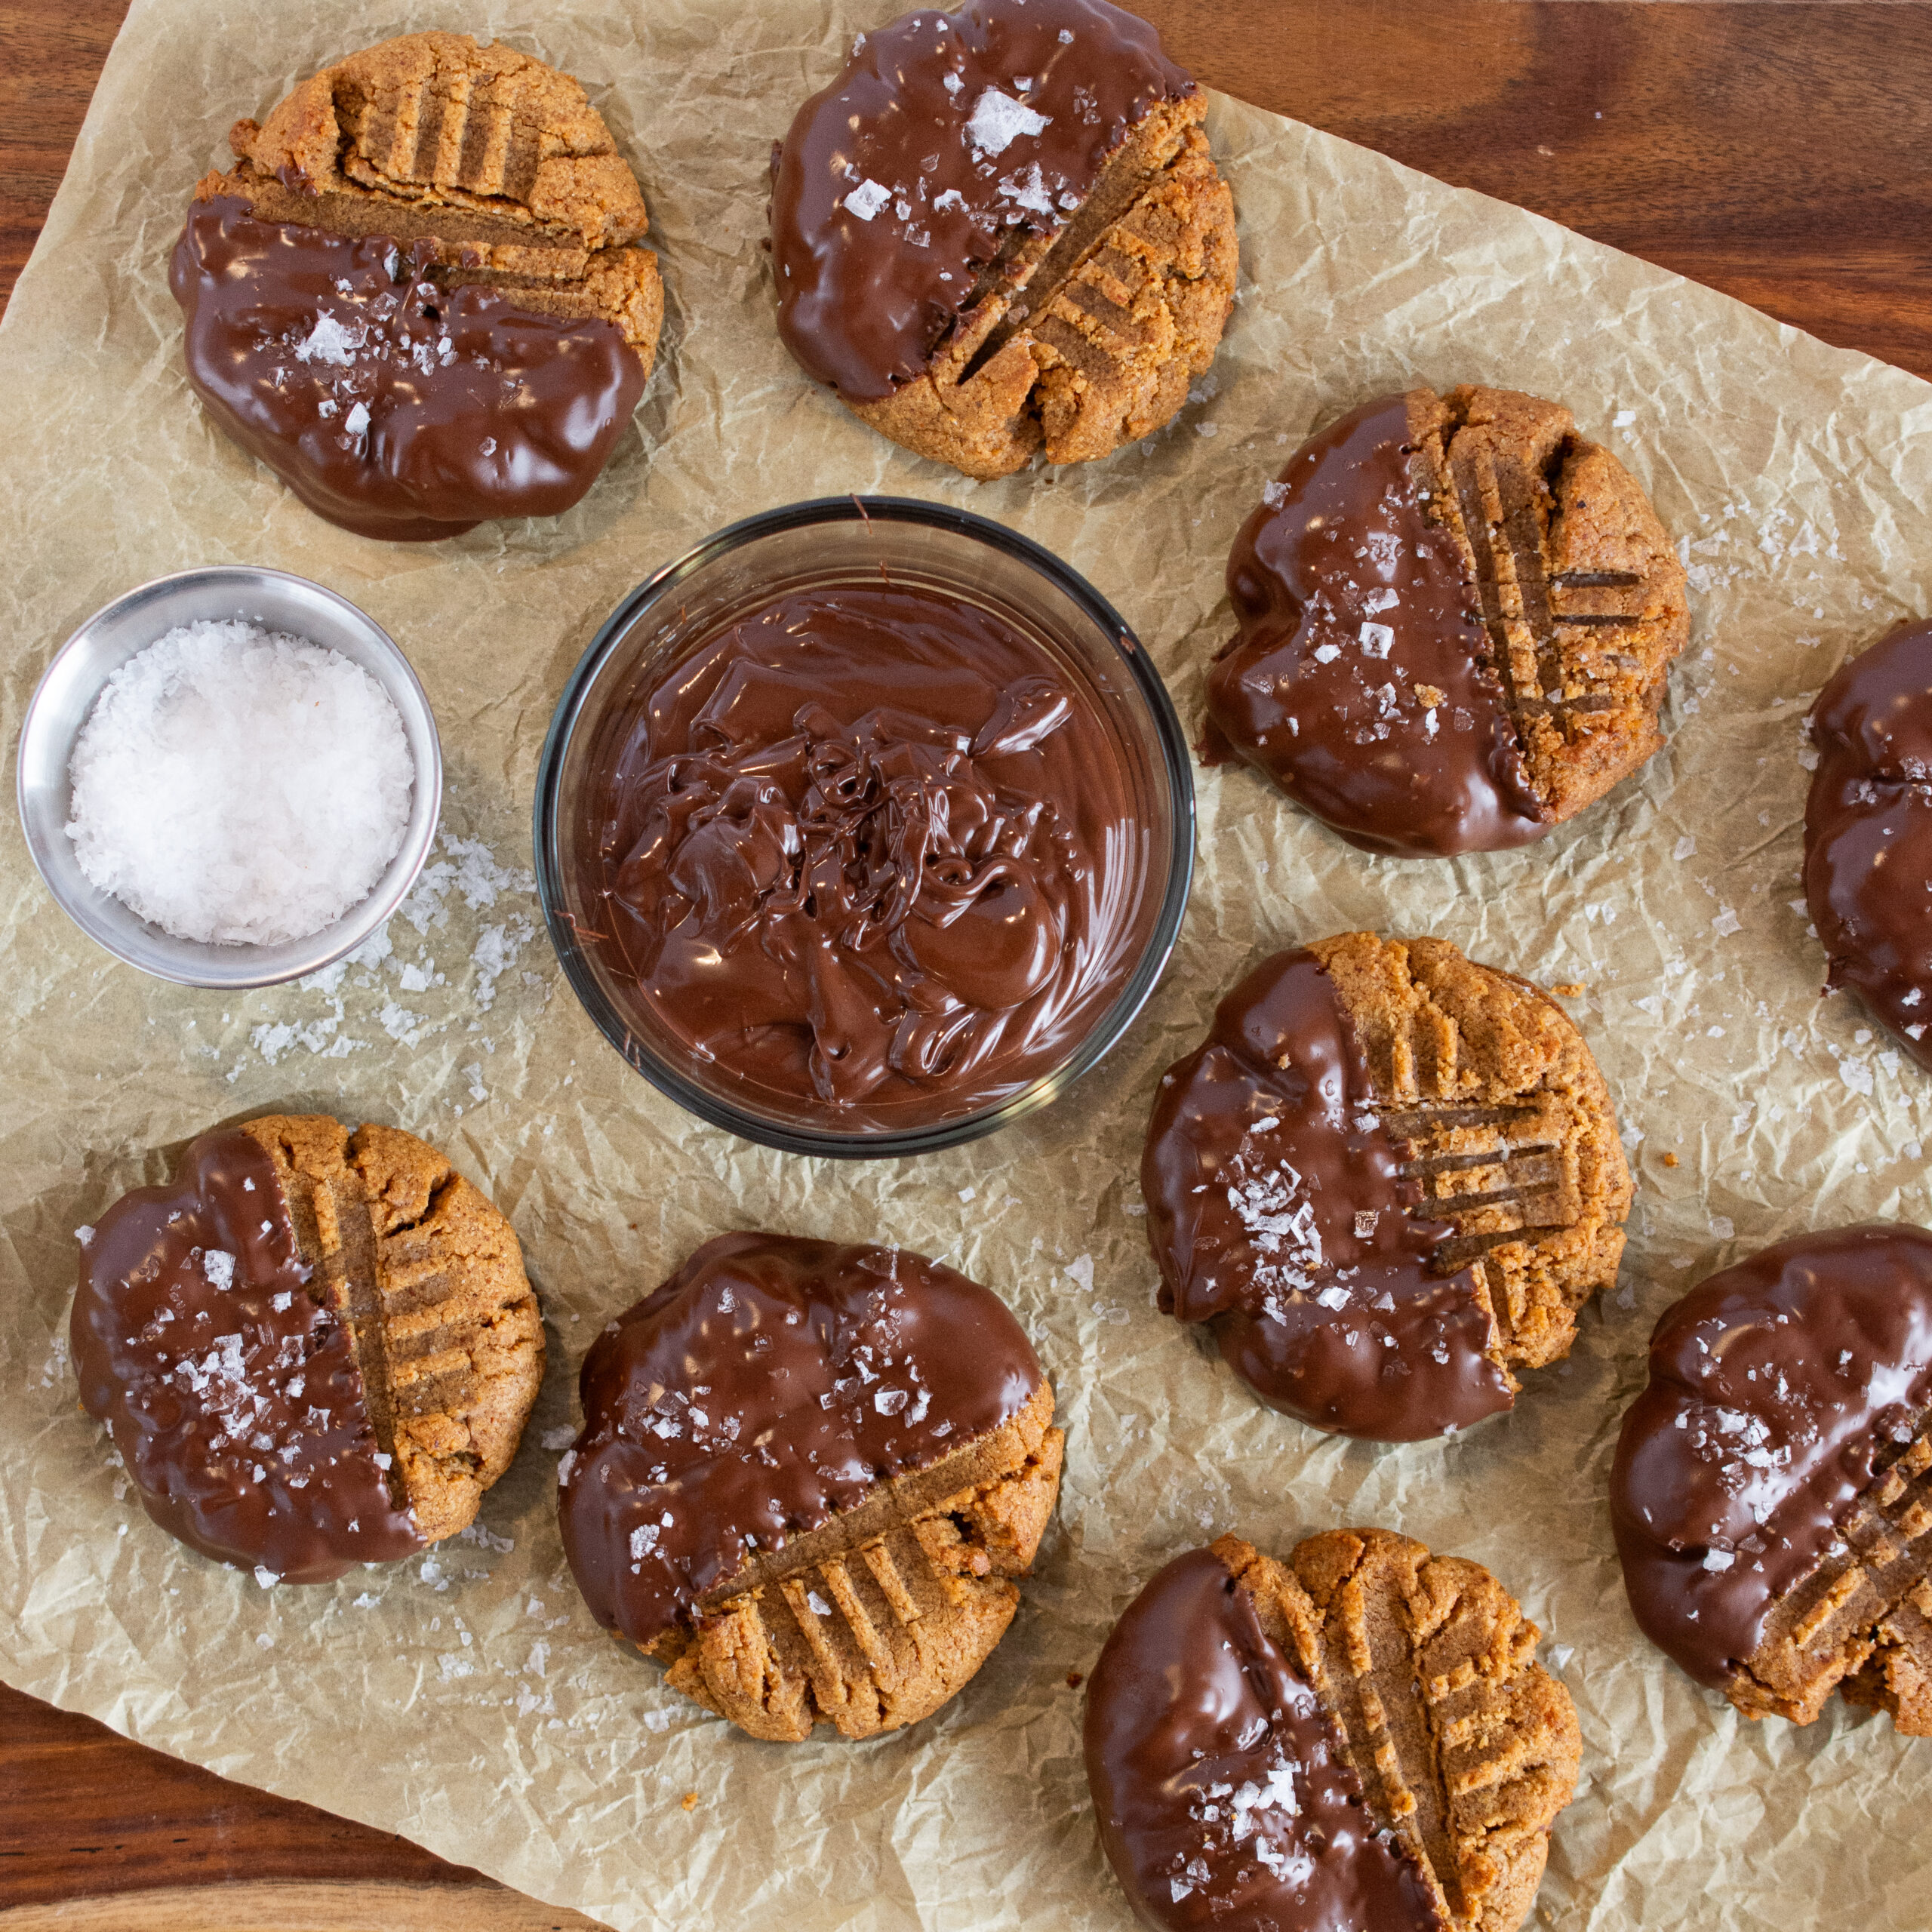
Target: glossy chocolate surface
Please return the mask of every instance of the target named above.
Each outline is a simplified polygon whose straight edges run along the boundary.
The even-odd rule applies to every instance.
[[[269,1153],[249,1134],[228,1131],[191,1142],[168,1186],[133,1190],[112,1205],[83,1244],[70,1334],[83,1405],[108,1428],[148,1513],[165,1530],[208,1556],[298,1583],[329,1583],[356,1563],[394,1560],[425,1546],[406,1508],[395,1507],[365,1407],[361,1376],[348,1328],[313,1298],[283,1193]]]
[[[599,938],[622,990],[635,989],[638,1028],[697,1058],[710,1078],[741,1082],[751,1102],[831,1127],[915,1124],[992,1103],[1066,1057],[1128,977],[1148,848],[1118,743],[1083,684],[1011,624],[944,591],[878,581],[788,593],[705,640],[627,701],[583,786],[589,847],[598,855]]]
[[[361,535],[415,541],[457,534],[485,518],[555,515],[577,503],[600,472],[642,395],[645,369],[616,325],[601,318],[562,321],[519,311],[513,298],[475,286],[442,290],[429,275],[430,243],[405,251],[384,237],[347,239],[301,226],[258,220],[238,198],[222,197],[194,205],[171,262],[170,285],[184,313],[188,376],[211,417],[230,438],[275,471],[317,515]]]
[[[1251,1598],[1211,1549],[1181,1555],[1156,1574],[1120,1618],[1091,1673],[1084,1718],[1084,1755],[1103,1848],[1142,1922],[1161,1929],[1227,1928],[1229,1932],[1438,1932],[1441,1924],[1426,1882],[1407,1850],[1376,1829],[1355,1772],[1341,1753],[1341,1734],[1294,1662],[1262,1629]]]
[[[771,226],[780,334],[801,367],[852,401],[877,400],[921,371],[994,266],[1025,236],[1057,233],[1091,190],[1107,158],[1155,103],[1192,92],[1192,79],[1162,54],[1154,28],[1103,0],[976,0],[955,14],[917,11],[861,38],[839,79],[803,105],[774,158]]]
[[[927,1466],[1017,1415],[1042,1380],[1035,1353],[1009,1309],[990,1290],[909,1251],[748,1232],[722,1235],[699,1247],[666,1284],[608,1326],[589,1351],[579,1378],[584,1426],[560,1468],[559,1509],[565,1552],[585,1600],[599,1622],[647,1646],[753,1558],[857,1506],[880,1481]]]
[[[1450,854],[1521,846],[1549,829],[1531,786],[1489,654],[1477,589],[1453,531],[1431,517],[1420,493],[1406,397],[1396,394],[1365,404],[1303,445],[1243,527],[1230,553],[1226,577],[1238,628],[1209,672],[1210,762],[1231,751],[1271,777],[1289,796],[1359,848],[1398,854]]]
[[[1932,1233],[1903,1224],[1870,1224],[1800,1237],[1769,1247],[1700,1284],[1664,1315],[1651,1337],[1649,1383],[1624,1417],[1611,1478],[1612,1522],[1632,1608],[1644,1632],[1700,1681],[1718,1687],[1758,1647],[1772,1604],[1834,1551],[1838,1525],[1872,1480],[1875,1455],[1918,1422],[1932,1395]]]
[[[1906,623],[1843,667],[1822,691],[1810,715],[1811,736],[1820,755],[1806,804],[1804,876],[1807,905],[1828,956],[1830,987],[1852,987],[1921,1067],[1932,1065],[1932,623]]]
[[[1224,1358],[1264,1401],[1323,1430],[1380,1441],[1417,1440],[1463,1428],[1512,1404],[1504,1374],[1484,1351],[1491,1330],[1471,1271],[1436,1274],[1431,1257],[1453,1228],[1413,1214],[1420,1191],[1400,1176],[1398,1155],[1374,1112],[1372,1081],[1331,979],[1311,953],[1294,950],[1269,959],[1221,1001],[1207,1043],[1168,1070],[1158,1088],[1141,1168],[1150,1240],[1161,1275],[1159,1306],[1183,1321],[1212,1322]]]

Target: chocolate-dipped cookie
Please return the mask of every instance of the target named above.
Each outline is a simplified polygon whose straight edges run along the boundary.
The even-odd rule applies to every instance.
[[[1904,623],[1840,670],[1820,692],[1807,722],[1819,756],[1805,809],[1804,879],[1807,906],[1829,959],[1828,988],[1851,987],[1921,1067],[1932,1067],[1932,623]]]
[[[1669,666],[1688,639],[1684,572],[1667,534],[1635,481],[1609,451],[1580,437],[1567,408],[1518,392],[1466,386],[1385,396],[1360,406],[1302,446],[1244,526],[1229,555],[1226,579],[1238,629],[1208,673],[1208,761],[1237,754],[1353,844],[1377,852],[1445,855],[1524,844],[1578,812],[1643,764],[1664,742],[1657,723]]]
[[[1395,1534],[1369,1529],[1334,1531],[1303,1540],[1283,1565],[1232,1535],[1180,1557],[1155,1575],[1118,1620],[1089,1679],[1084,1727],[1085,1760],[1103,1848],[1140,1921],[1165,1932],[1235,1925],[1287,1932],[1513,1932],[1528,1913],[1546,1860],[1550,1827],[1575,1790],[1580,1737],[1571,1697],[1533,1660],[1539,1633],[1489,1571]]]
[[[268,1116],[192,1141],[168,1184],[131,1191],[84,1231],[70,1334],[83,1405],[109,1430],[146,1510],[162,1527],[204,1555],[255,1571],[265,1583],[327,1583],[357,1563],[395,1560],[464,1528],[512,1458],[541,1380],[545,1351],[540,1319],[509,1222],[432,1147],[401,1131],[312,1116]]]
[[[1054,463],[1099,458],[1170,421],[1213,358],[1232,302],[1237,263],[1232,207],[1201,127],[1205,104],[1194,82],[1164,54],[1153,27],[1103,0],[972,0],[955,13],[917,11],[860,38],[839,78],[803,106],[774,156],[771,236],[780,334],[797,362],[871,426],[911,450],[983,478],[1011,474],[1039,451]]]
[[[589,489],[632,417],[653,361],[663,306],[654,254],[637,246],[648,220],[638,184],[578,82],[512,49],[441,32],[394,38],[351,56],[304,82],[261,123],[239,121],[229,135],[237,167],[204,177],[171,263],[170,285],[185,315],[187,373],[210,417],[320,515],[359,534],[403,541],[454,535],[487,518],[560,514]]]
[[[559,1470],[559,1508],[566,1556],[598,1621],[669,1666],[671,1684],[755,1737],[797,1741],[821,1722],[860,1739],[914,1721],[943,1706],[977,1671],[1004,1633],[1057,1494],[1063,1438],[1051,1425],[1054,1394],[1018,1322],[990,1291],[909,1251],[740,1232],[708,1241],[663,1287],[609,1325],[588,1353],[580,1377],[585,1423]]]
[[[1754,1719],[1770,1712],[1803,1724],[1817,1718],[1835,1687],[1852,1703],[1889,1712],[1900,1732],[1932,1737],[1932,1234],[1910,1226],[1881,1223],[1805,1235],[1777,1244],[1706,1279],[1664,1314],[1651,1337],[1649,1383],[1624,1417],[1612,1472],[1611,1516],[1629,1602],[1642,1630],[1688,1672]]]
[[[1208,1040],[1161,1078],[1141,1168],[1161,1308],[1185,1321],[1211,1324],[1224,1358],[1264,1401],[1324,1431],[1402,1441],[1455,1432],[1512,1404],[1517,1367],[1540,1367],[1568,1353],[1577,1308],[1616,1277],[1632,1189],[1605,1085],[1586,1045],[1567,1016],[1529,982],[1469,961],[1445,940],[1387,941],[1356,932],[1270,958],[1221,1001]]]

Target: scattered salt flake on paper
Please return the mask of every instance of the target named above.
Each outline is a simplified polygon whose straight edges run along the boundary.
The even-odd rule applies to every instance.
[[[1090,1254],[1082,1254],[1066,1265],[1063,1272],[1083,1292],[1093,1293],[1095,1284],[1095,1265]]]
[[[1694,855],[1697,850],[1697,842],[1694,836],[1687,835],[1678,838],[1672,850],[1672,859],[1680,862]]]
[[[568,1447],[575,1440],[577,1432],[573,1426],[567,1424],[543,1430],[540,1438],[540,1445],[545,1451],[553,1453]]]
[[[1711,921],[1712,929],[1721,937],[1728,937],[1741,930],[1741,922],[1734,909],[1728,906],[1721,906],[1719,914]]]
[[[259,1586],[265,1590],[278,1585],[281,1580],[280,1575],[261,1565],[257,1565],[253,1574]]]

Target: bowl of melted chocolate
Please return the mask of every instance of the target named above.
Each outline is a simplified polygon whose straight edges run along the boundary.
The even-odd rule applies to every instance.
[[[537,776],[535,833],[538,881],[551,937],[575,991],[608,1038],[657,1088],[712,1124],[786,1151],[868,1158],[928,1151],[989,1133],[1058,1097],[1118,1039],[1158,982],[1177,933],[1192,875],[1194,802],[1184,736],[1160,677],[1120,617],[1070,568],[1029,540],[970,513],[906,499],[843,497],[771,511],[721,532],[638,588],[614,613],[574,672],[556,712]]]

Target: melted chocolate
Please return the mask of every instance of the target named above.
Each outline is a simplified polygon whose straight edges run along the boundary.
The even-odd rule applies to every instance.
[[[1210,763],[1232,751],[1272,777],[1288,795],[1359,848],[1381,853],[1446,855],[1517,847],[1550,829],[1527,778],[1518,740],[1488,657],[1477,589],[1454,534],[1429,513],[1414,463],[1407,398],[1398,394],[1365,404],[1302,446],[1241,531],[1229,556],[1226,581],[1239,628],[1209,672]]]
[[[801,367],[852,401],[878,400],[924,369],[956,317],[979,296],[983,277],[1026,235],[1057,234],[1093,189],[1108,158],[1155,102],[1192,94],[1194,82],[1163,54],[1153,27],[1102,0],[975,0],[955,14],[917,11],[860,40],[839,79],[803,105],[774,158],[771,229],[781,336]]]
[[[224,196],[194,205],[171,262],[170,285],[184,313],[188,376],[210,415],[231,438],[269,467],[318,515],[360,535],[420,541],[460,534],[485,518],[556,515],[579,501],[601,470],[643,392],[645,367],[614,323],[599,318],[564,321],[519,311],[512,297],[475,287],[439,288],[428,272],[434,245],[420,242],[408,251],[386,238],[344,238],[304,226],[257,220],[240,198]]]
[[[1404,1848],[1376,1829],[1337,1727],[1294,1662],[1262,1629],[1251,1598],[1212,1550],[1198,1549],[1175,1559],[1152,1580],[1117,1623],[1091,1675],[1084,1721],[1084,1755],[1103,1848],[1142,1922],[1160,1928],[1269,1928],[1278,1932],[1439,1932],[1441,1921],[1425,1879]]]
[[[1875,1456],[1884,1444],[1909,1432],[1932,1396],[1932,1233],[1903,1224],[1872,1224],[1797,1238],[1771,1247],[1704,1281],[1664,1314],[1651,1337],[1649,1383],[1624,1417],[1611,1481],[1613,1527],[1632,1608],[1644,1632],[1700,1681],[1718,1687],[1758,1647],[1771,1607],[1832,1551],[1838,1524],[1872,1479]]]
[[[720,1236],[699,1248],[661,1288],[608,1326],[587,1354],[579,1380],[585,1425],[560,1468],[559,1508],[565,1552],[587,1604],[601,1623],[645,1646],[675,1624],[690,1624],[699,1600],[736,1576],[750,1560],[857,1506],[881,1481],[923,1468],[1013,1418],[1041,1385],[1035,1351],[1006,1306],[986,1287],[910,1251],[748,1232]]]
[[[878,1117],[898,1127],[989,1104],[1064,1057],[1128,974],[1146,846],[1118,748],[1094,704],[1038,646],[992,614],[938,590],[869,583],[789,594],[705,641],[635,697],[611,761],[592,776],[586,794],[608,904],[598,923],[652,1031],[666,1032],[712,1069],[840,1127]]]
[[[1920,1066],[1932,1066],[1932,623],[1904,623],[1840,670],[1821,692],[1810,715],[1810,733],[1820,755],[1806,807],[1804,878],[1808,907],[1829,959],[1829,987],[1852,986]]]
[[[243,1568],[260,1567],[291,1583],[327,1583],[357,1563],[395,1560],[425,1546],[408,1511],[395,1507],[380,1466],[351,1336],[337,1315],[313,1300],[284,1195],[269,1153],[245,1132],[207,1134],[189,1144],[171,1184],[131,1191],[110,1208],[83,1246],[70,1336],[84,1407],[109,1428],[146,1511],[163,1528],[203,1554]]]
[[[1378,1441],[1409,1441],[1453,1432],[1512,1405],[1505,1375],[1484,1351],[1491,1326],[1469,1269],[1444,1276],[1432,1272],[1432,1256],[1453,1228],[1413,1214],[1420,1191],[1400,1177],[1398,1155],[1375,1114],[1373,1082],[1329,977],[1311,954],[1298,949],[1269,959],[1222,1000],[1208,1042],[1162,1077],[1141,1168],[1150,1238],[1161,1275],[1159,1306],[1183,1321],[1212,1322],[1224,1358],[1264,1401],[1321,1429]]]

